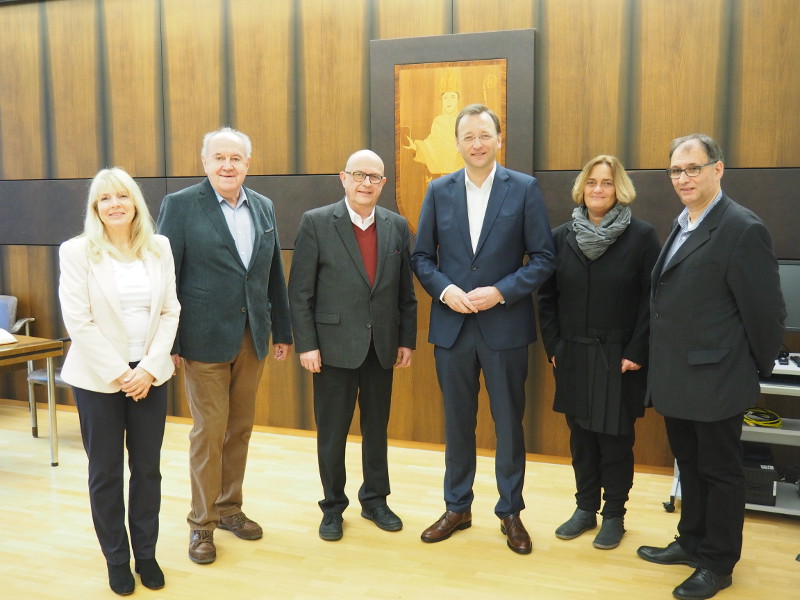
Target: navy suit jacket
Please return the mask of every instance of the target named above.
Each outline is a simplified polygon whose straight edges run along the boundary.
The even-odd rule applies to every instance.
[[[434,180],[429,184],[420,214],[416,243],[411,259],[413,269],[423,287],[432,296],[429,343],[449,349],[455,342],[466,317],[438,301],[444,289],[453,283],[466,292],[478,287],[496,286],[505,302],[476,315],[481,334],[488,346],[494,350],[504,350],[528,345],[536,339],[532,293],[549,278],[555,267],[555,252],[547,213],[535,177],[506,169],[498,164],[476,251],[473,252],[469,230],[464,169]]]
[[[679,230],[676,222],[655,265],[651,278],[650,345],[648,400],[660,414],[668,417],[705,422],[719,421],[731,417],[757,402],[759,397],[759,373],[765,377],[771,373],[784,333],[783,322],[786,314],[779,281],[778,268],[769,231],[755,214],[724,196],[716,206],[707,214],[665,267],[666,256]]]
[[[211,183],[207,180],[166,196],[162,202],[158,220],[158,232],[169,238],[174,258],[178,297],[182,308],[177,338],[173,352],[191,360],[213,363],[228,362],[235,357],[241,346],[245,326],[248,322],[258,357],[263,360],[267,356],[270,335],[273,343],[292,343],[291,322],[279,241],[273,205],[269,199],[245,187],[255,233],[252,257],[248,267],[243,264]]]

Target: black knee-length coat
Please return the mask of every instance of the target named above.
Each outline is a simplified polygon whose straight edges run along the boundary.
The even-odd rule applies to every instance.
[[[539,313],[542,338],[548,359],[556,357],[554,373],[557,384],[553,410],[574,416],[582,427],[599,432],[617,435],[632,432],[634,420],[644,414],[648,355],[650,274],[661,249],[655,232],[649,223],[633,218],[628,227],[603,255],[590,261],[578,247],[571,221],[556,228],[553,233],[557,254],[557,272],[539,289]],[[620,372],[623,357],[643,366],[641,370]]]

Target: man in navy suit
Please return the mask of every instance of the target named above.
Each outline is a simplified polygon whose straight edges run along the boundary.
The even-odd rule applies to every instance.
[[[187,519],[190,526],[189,557],[199,564],[214,562],[217,554],[212,532],[217,528],[228,530],[241,539],[254,540],[262,537],[262,528],[242,512],[242,487],[248,448],[254,420],[256,394],[271,337],[275,360],[286,359],[292,342],[289,307],[273,204],[269,199],[243,186],[251,158],[251,142],[245,134],[227,127],[204,136],[201,157],[207,180],[164,197],[158,219],[158,231],[169,238],[174,257],[178,296],[182,309],[174,353],[175,365],[184,364],[187,396],[193,420],[190,442],[191,510]]]
[[[685,209],[676,219],[651,276],[650,346],[648,400],[665,419],[667,435],[680,472],[682,496],[681,516],[676,539],[665,547],[641,546],[637,552],[642,559],[659,564],[681,564],[696,568],[693,574],[673,590],[674,597],[686,600],[709,598],[732,583],[732,571],[741,554],[745,503],[745,480],[742,464],[742,412],[759,400],[759,376],[770,376],[784,333],[785,310],[771,237],[763,222],[752,212],[727,197],[720,188],[725,164],[720,146],[706,134],[692,134],[672,141],[668,174]]]
[[[500,497],[494,509],[511,550],[525,555],[532,550],[531,540],[518,514],[524,507],[522,496],[526,459],[522,421],[525,405],[525,383],[528,365],[528,345],[536,340],[532,294],[549,277],[555,268],[555,253],[546,210],[535,178],[509,170],[496,163],[496,154],[501,145],[499,118],[486,106],[475,104],[465,107],[455,121],[456,144],[466,167],[429,183],[421,211],[411,265],[420,282],[432,298],[429,341],[434,344],[437,374],[444,400],[446,431],[445,514],[421,535],[424,542],[439,542],[470,526],[476,459],[475,435],[480,371],[484,374],[496,430],[496,477]]]

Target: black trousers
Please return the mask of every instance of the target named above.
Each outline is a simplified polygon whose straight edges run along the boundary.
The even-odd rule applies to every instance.
[[[167,402],[166,386],[151,386],[147,397],[137,402],[125,397],[124,393],[106,394],[73,387],[79,417],[82,439],[88,458],[88,481],[92,518],[101,549],[108,563],[116,565],[128,563],[131,553],[125,523],[124,478],[124,448],[128,449],[129,480],[128,521],[134,559],[154,558],[158,534],[161,493],[160,453],[164,432]]]
[[[360,425],[362,437],[362,462],[363,482],[358,493],[359,500],[363,508],[371,508],[385,503],[390,491],[387,454],[387,429],[389,420],[393,374],[393,368],[383,369],[375,352],[371,347],[362,365],[355,369],[338,368],[323,363],[321,372],[313,374],[315,419],[317,427],[317,448],[319,469],[325,498],[318,503],[324,513],[342,513],[350,503],[345,493],[346,474],[345,465],[346,442],[357,400],[360,410]]]
[[[684,550],[698,557],[700,565],[720,575],[730,574],[741,555],[743,526],[745,511],[745,481],[742,464],[741,432],[742,417],[738,414],[723,421],[711,422],[699,422],[665,417],[667,435],[680,471],[681,495],[681,516],[678,525],[678,542]]]
[[[596,432],[582,428],[571,415],[565,415],[570,431],[570,447],[577,491],[575,495],[578,508],[591,512],[596,512],[600,509],[601,497],[601,489],[604,503],[602,515],[608,518],[625,516],[626,511],[625,506],[633,483],[634,467],[633,447],[635,440],[635,433],[620,435],[612,435]]]

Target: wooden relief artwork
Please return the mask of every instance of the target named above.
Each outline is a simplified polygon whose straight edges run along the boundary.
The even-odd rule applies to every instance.
[[[484,104],[497,114],[503,128],[506,122],[507,86],[507,59],[502,59],[394,65],[395,93],[395,127],[396,201],[400,213],[408,219],[411,230],[415,233],[422,203],[428,183],[433,179],[462,168],[464,163],[457,149],[455,129],[456,116],[465,106],[475,103]],[[501,145],[498,155],[499,163],[504,164],[505,146]],[[506,133],[502,130],[501,141]]]

